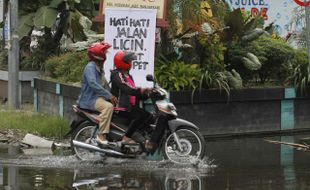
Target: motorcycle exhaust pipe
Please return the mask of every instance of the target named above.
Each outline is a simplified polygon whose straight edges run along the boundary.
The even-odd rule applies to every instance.
[[[112,154],[120,156],[125,156],[125,154],[109,149],[103,149],[93,145],[78,141],[74,140],[72,140],[72,142],[74,146],[90,150],[102,153],[108,154]]]

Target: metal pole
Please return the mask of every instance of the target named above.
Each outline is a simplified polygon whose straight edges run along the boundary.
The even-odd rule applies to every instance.
[[[9,108],[14,109],[19,109],[20,105],[19,99],[20,95],[19,88],[19,39],[17,31],[18,25],[18,0],[10,0],[9,5],[9,35],[8,56],[8,102]]]
[[[1,51],[3,51],[5,46],[5,32],[4,34],[5,29],[6,15],[5,16],[6,10],[6,5],[5,0],[3,0],[3,12],[2,16],[3,20],[1,21],[3,21],[2,34],[2,47]]]
[[[2,49],[1,49],[2,51],[5,47],[5,29],[6,15],[6,9],[7,11],[6,6],[6,0],[3,0],[3,14],[2,16],[3,20],[2,35],[3,39],[2,40]]]

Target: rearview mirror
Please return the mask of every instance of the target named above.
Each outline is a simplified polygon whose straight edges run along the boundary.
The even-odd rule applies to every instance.
[[[149,74],[146,76],[146,80],[149,81],[154,81],[153,75]]]

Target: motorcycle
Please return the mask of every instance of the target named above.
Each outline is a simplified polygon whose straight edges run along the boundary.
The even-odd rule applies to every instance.
[[[71,123],[71,129],[67,135],[71,135],[71,146],[74,154],[81,160],[90,160],[101,159],[106,156],[129,158],[135,158],[143,153],[147,152],[144,145],[146,140],[150,138],[153,131],[159,118],[158,115],[163,113],[168,119],[168,124],[157,148],[157,150],[162,152],[164,158],[170,160],[175,163],[186,164],[203,158],[205,154],[206,144],[204,139],[197,126],[190,122],[177,117],[176,107],[167,100],[168,95],[167,91],[162,88],[157,84],[152,75],[147,75],[146,80],[155,84],[150,95],[150,99],[153,107],[152,117],[148,125],[142,129],[139,129],[131,138],[139,144],[133,144],[119,143],[128,128],[129,121],[117,116],[119,115],[116,113],[123,110],[116,109],[113,115],[111,123],[110,131],[108,135],[108,140],[111,142],[106,146],[102,146],[95,141],[99,128],[99,122],[98,118],[99,112],[82,109],[75,105],[72,107],[78,117]]]

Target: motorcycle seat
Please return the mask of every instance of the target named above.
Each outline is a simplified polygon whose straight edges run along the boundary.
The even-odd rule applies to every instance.
[[[92,114],[96,114],[98,115],[101,113],[99,111],[93,110],[82,108],[78,106],[75,106],[82,111]]]

